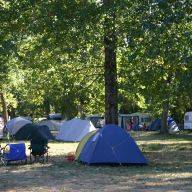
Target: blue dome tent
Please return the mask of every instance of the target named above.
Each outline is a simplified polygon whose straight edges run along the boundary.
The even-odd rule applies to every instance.
[[[174,133],[179,131],[179,129],[176,123],[173,118],[169,116],[167,119],[167,122],[169,130],[170,133]],[[161,119],[156,119],[156,121],[155,119],[149,127],[149,131],[159,131],[161,128]]]
[[[154,120],[148,128],[149,131],[156,131],[160,130],[161,126],[161,119],[158,119],[158,118]]]
[[[21,127],[19,131],[14,135],[14,138],[17,140],[29,140],[34,139],[39,140],[37,139],[41,140],[41,139],[49,141],[47,140],[53,140],[54,138],[51,133],[48,127],[44,125],[37,125],[32,123],[30,124],[26,124],[25,126]]]
[[[93,164],[147,164],[147,161],[140,150],[132,137],[126,131],[119,127],[115,125],[109,124],[110,125],[106,125],[97,132],[91,137],[90,138],[84,146],[80,154],[79,159],[82,163]]]

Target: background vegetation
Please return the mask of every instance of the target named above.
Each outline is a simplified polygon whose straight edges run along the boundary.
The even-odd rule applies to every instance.
[[[91,0],[85,1],[73,0],[75,1],[55,0],[51,1],[19,0],[10,1],[0,0],[0,19],[1,23],[0,32],[0,92],[4,94],[6,100],[9,113],[12,117],[19,115],[31,115],[35,117],[41,117],[51,112],[60,112],[67,118],[84,114],[105,113],[105,96],[104,92],[105,86],[104,71],[104,36],[112,30],[114,34],[117,71],[118,89],[118,112],[123,113],[129,113],[139,111],[149,111],[155,116],[168,112],[175,117],[177,121],[182,121],[184,113],[192,108],[191,96],[192,76],[192,4],[191,0],[157,0],[131,1],[127,0],[115,1],[107,6],[101,1]],[[113,12],[116,17],[110,17]]]

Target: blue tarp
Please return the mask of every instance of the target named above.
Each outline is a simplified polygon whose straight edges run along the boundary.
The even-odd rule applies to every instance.
[[[143,155],[132,137],[126,131],[119,127],[115,125],[109,124],[110,125],[106,125],[102,128],[94,135],[89,139],[82,150],[81,154],[80,155],[80,161],[84,163],[91,164],[104,164],[108,163],[115,164],[147,164],[147,161]]]
[[[4,154],[4,159],[5,157],[6,161],[13,161],[22,160],[26,160],[27,158],[25,150],[25,145],[24,143],[20,143],[18,144],[8,144],[8,145],[10,149],[10,151],[9,152]]]

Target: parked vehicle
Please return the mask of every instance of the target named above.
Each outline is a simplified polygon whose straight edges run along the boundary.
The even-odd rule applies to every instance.
[[[90,115],[92,116],[88,116],[87,115],[86,120],[90,120],[93,124],[95,128],[102,128],[104,126],[105,122],[104,117],[100,115]]]
[[[184,118],[184,129],[188,130],[192,130],[192,111],[188,112],[186,112]]]
[[[0,139],[4,138],[3,137],[4,123],[4,121],[2,117],[0,117]]]
[[[49,120],[62,120],[63,119],[62,114],[58,113],[54,113],[56,114],[49,114],[47,118]]]
[[[120,114],[119,117],[119,123],[118,123],[120,127],[124,128],[122,129],[131,130],[143,130],[147,129],[147,127],[151,124],[152,120],[151,115],[147,113],[141,113],[137,112],[139,113],[125,114]]]

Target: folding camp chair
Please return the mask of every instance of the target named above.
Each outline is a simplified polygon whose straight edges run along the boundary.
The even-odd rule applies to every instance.
[[[48,150],[49,148],[47,142],[44,141],[44,142],[36,140],[37,141],[31,140],[31,143],[29,147],[30,151],[30,162],[38,162],[36,161],[46,162],[44,161],[48,162]],[[32,161],[32,158],[34,158],[34,161]]]

